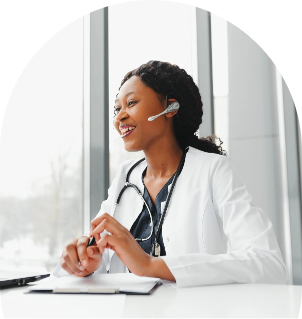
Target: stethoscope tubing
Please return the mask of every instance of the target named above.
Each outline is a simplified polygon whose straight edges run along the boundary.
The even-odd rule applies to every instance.
[[[125,190],[129,187],[130,187],[134,188],[137,193],[140,197],[146,206],[150,217],[151,223],[151,231],[150,235],[146,238],[142,239],[136,237],[136,241],[141,242],[150,239],[153,233],[153,220],[152,215],[150,209],[143,196],[143,195],[135,184],[130,183],[129,180],[130,175],[134,168],[142,162],[146,158],[142,158],[131,167],[128,172],[126,177],[126,181],[124,186],[120,192],[118,196],[117,200],[115,204],[113,215],[114,216],[116,209]],[[155,244],[158,243],[159,236],[169,204],[174,188],[184,162],[187,149],[186,149],[183,154],[183,155],[179,164],[172,182],[171,188],[168,194],[164,210],[160,218],[159,225],[155,234]]]
[[[140,197],[146,206],[150,217],[151,223],[151,231],[150,235],[146,238],[144,239],[136,238],[136,241],[141,242],[150,239],[153,233],[153,220],[151,212],[148,205],[145,200],[142,194],[139,190],[137,186],[131,183],[127,182],[126,182],[118,197],[118,199],[115,205],[113,216],[121,198],[121,196],[125,190],[129,187],[131,187],[135,189],[137,193]]]

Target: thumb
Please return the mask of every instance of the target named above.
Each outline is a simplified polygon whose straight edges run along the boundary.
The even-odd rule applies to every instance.
[[[97,246],[91,246],[87,248],[87,251],[88,257],[96,261],[100,261],[102,259],[102,255],[99,250]]]

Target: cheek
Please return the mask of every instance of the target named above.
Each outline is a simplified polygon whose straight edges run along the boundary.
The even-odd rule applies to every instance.
[[[144,127],[149,125],[152,122],[148,121],[148,118],[154,115],[152,111],[150,112],[149,110],[145,110],[142,112],[138,112],[138,110],[135,114],[133,111],[132,118],[135,119],[135,122],[138,123]]]

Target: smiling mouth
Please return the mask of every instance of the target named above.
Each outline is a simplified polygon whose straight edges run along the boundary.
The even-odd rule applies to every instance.
[[[134,126],[127,126],[129,127],[122,128],[120,131],[122,135],[121,136],[122,138],[129,135],[130,134],[131,134],[136,127]]]

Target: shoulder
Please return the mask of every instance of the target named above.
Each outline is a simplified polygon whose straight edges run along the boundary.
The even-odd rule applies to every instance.
[[[214,166],[222,162],[228,162],[229,158],[223,155],[218,154],[214,153],[210,153],[199,150],[190,146],[187,155],[189,159],[197,164],[201,165],[201,164],[210,166]]]
[[[216,177],[220,179],[222,175],[228,174],[234,171],[233,167],[229,158],[226,156],[214,153],[210,153],[199,150],[189,146],[189,150],[187,154],[187,164],[191,169],[192,174],[201,174],[205,177],[207,175],[210,180]]]

